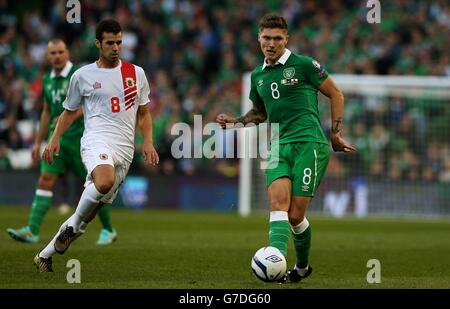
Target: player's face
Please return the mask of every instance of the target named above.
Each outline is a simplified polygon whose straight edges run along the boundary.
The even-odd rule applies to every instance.
[[[264,28],[260,30],[258,40],[260,42],[260,46],[263,53],[269,64],[274,64],[283,55],[285,47],[288,41],[287,30],[283,29],[275,28]]]
[[[62,70],[65,66],[69,58],[69,53],[64,42],[60,41],[56,43],[50,42],[48,45],[47,57],[52,68],[58,71]]]
[[[108,62],[113,63],[117,62],[119,59],[122,47],[122,33],[120,32],[115,34],[113,33],[109,33],[105,32],[104,34],[103,32],[103,38],[101,43],[99,47],[100,47],[100,52],[102,57],[106,59]]]

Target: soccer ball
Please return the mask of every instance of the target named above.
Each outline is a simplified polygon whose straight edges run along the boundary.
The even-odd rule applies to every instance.
[[[259,249],[255,254],[252,259],[251,264],[252,269],[256,276],[263,281],[267,282],[271,282],[276,281],[281,278],[285,275],[287,269],[287,265],[286,260],[284,256],[279,249],[274,247],[268,246]]]

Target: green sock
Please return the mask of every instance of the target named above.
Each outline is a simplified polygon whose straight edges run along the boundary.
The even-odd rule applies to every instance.
[[[310,252],[311,244],[311,234],[312,234],[310,225],[303,232],[299,234],[295,234],[294,230],[292,233],[296,254],[297,259],[296,266],[299,268],[304,268],[309,265],[308,264],[308,260]]]
[[[102,225],[104,229],[109,230],[107,231],[111,232],[113,231],[112,222],[111,224],[110,207],[111,205],[107,204],[109,205],[105,205],[99,210],[98,215]]]
[[[28,225],[31,231],[35,235],[39,235],[40,231],[40,227],[42,223],[43,219],[51,206],[53,193],[50,191],[39,189],[37,189],[33,200],[31,212],[29,216]]]
[[[270,221],[269,242],[270,246],[272,246],[280,250],[285,257],[287,257],[287,253],[288,245],[290,234],[290,226],[288,220],[274,221]]]

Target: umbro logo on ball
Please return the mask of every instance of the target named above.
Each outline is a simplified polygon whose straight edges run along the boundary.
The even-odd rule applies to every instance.
[[[281,262],[282,260],[281,258],[276,255],[271,255],[265,258],[265,259],[273,263]]]

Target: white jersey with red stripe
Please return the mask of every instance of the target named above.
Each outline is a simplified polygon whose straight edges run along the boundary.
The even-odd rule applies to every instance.
[[[120,157],[131,163],[134,152],[134,140],[138,106],[149,103],[150,88],[144,72],[141,67],[122,61],[113,69],[101,68],[95,63],[84,66],[77,70],[71,78],[66,98],[63,104],[64,108],[70,110],[76,110],[81,106],[83,107],[85,128],[81,143],[82,149],[103,146],[107,147]]]

